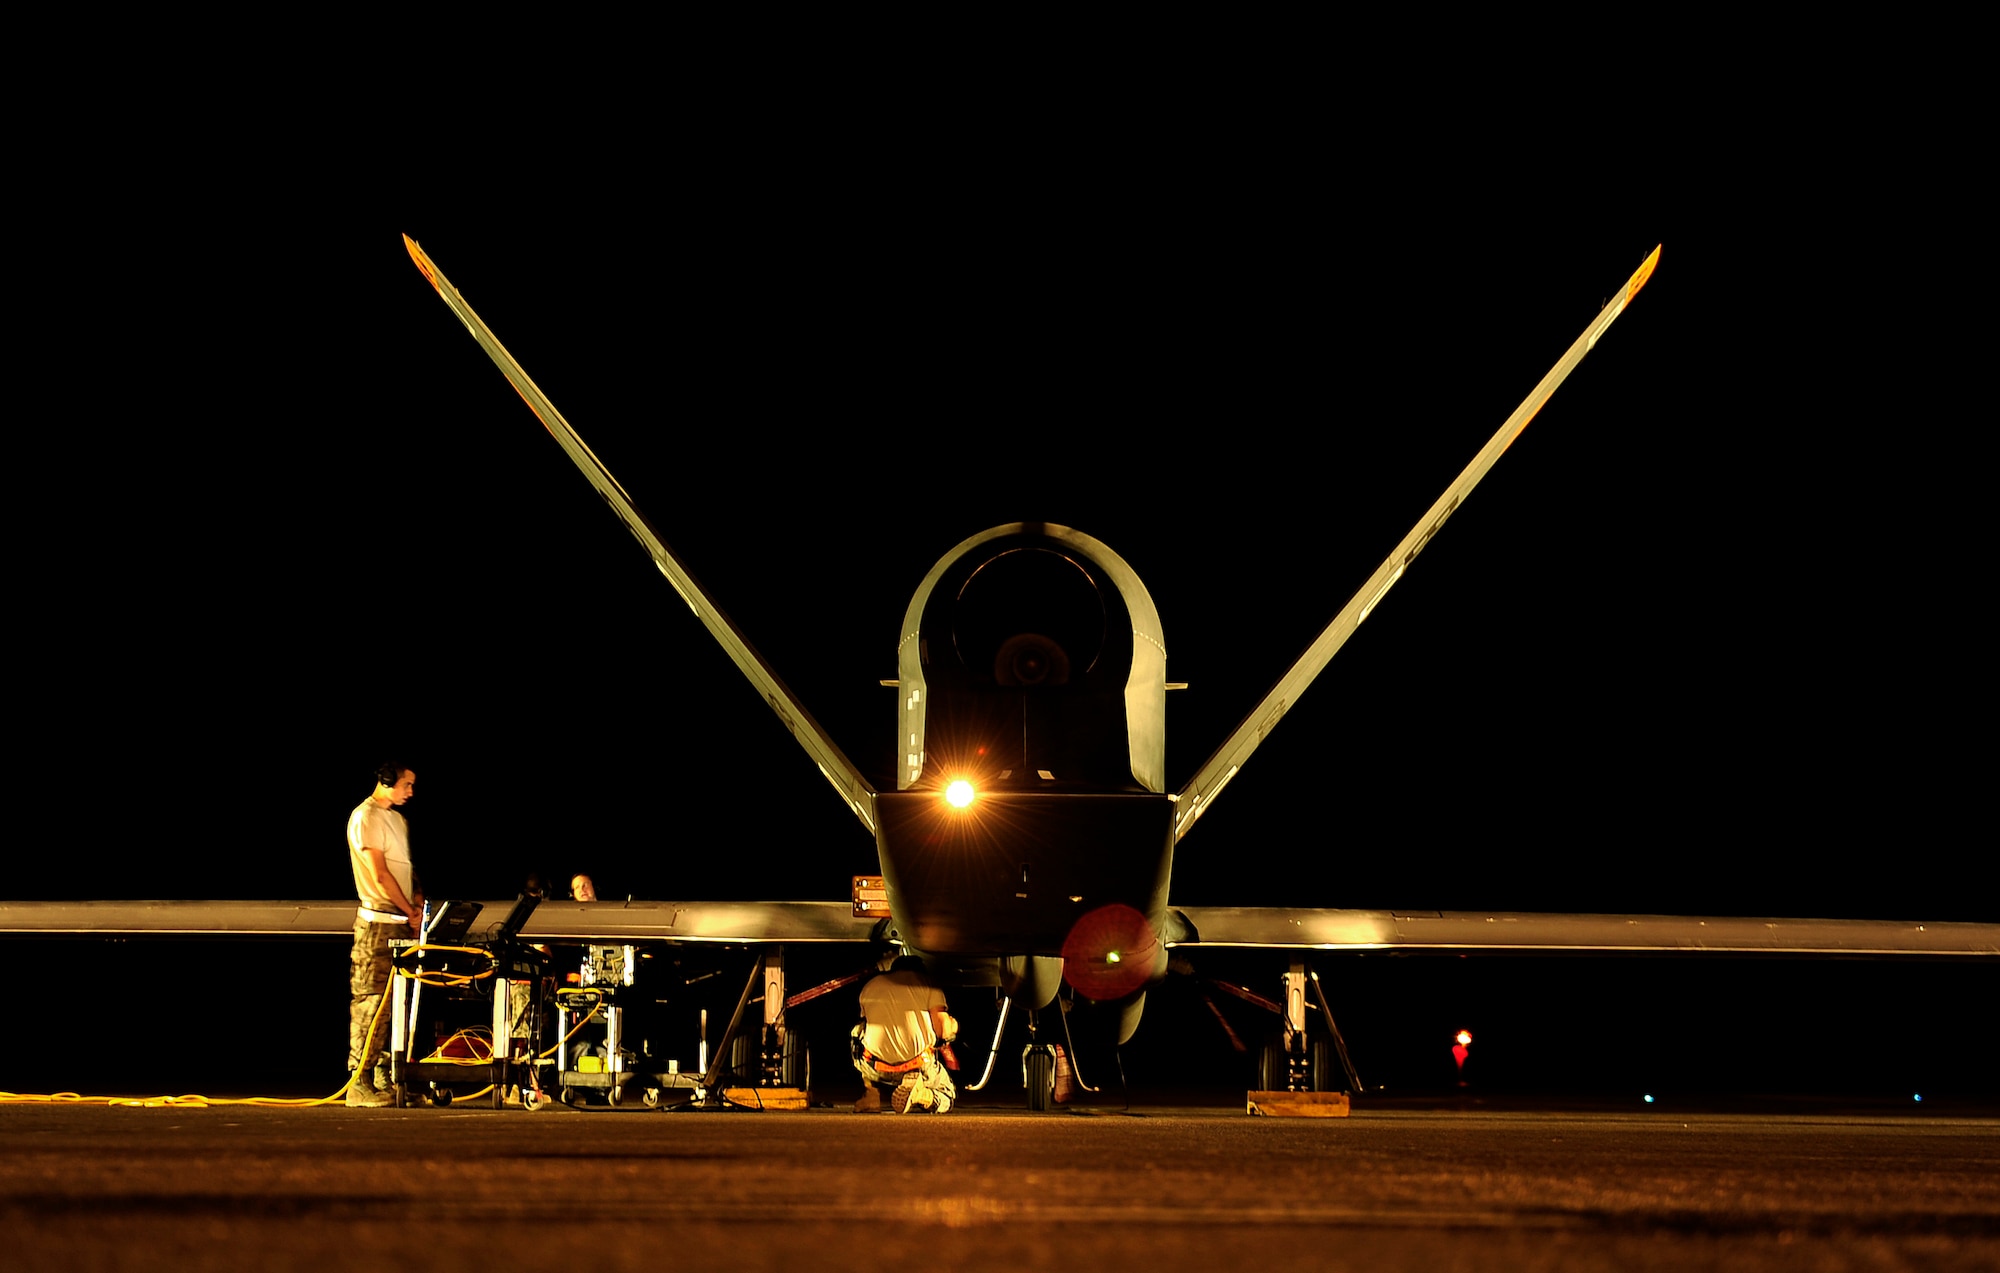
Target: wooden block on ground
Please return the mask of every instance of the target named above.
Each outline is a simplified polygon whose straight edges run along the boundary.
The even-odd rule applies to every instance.
[[[1347,1093],[1316,1092],[1251,1091],[1247,1095],[1247,1112],[1252,1115],[1303,1117],[1348,1117],[1351,1111]]]
[[[730,1103],[753,1109],[800,1111],[810,1108],[806,1090],[794,1087],[731,1087],[724,1089],[723,1095]]]

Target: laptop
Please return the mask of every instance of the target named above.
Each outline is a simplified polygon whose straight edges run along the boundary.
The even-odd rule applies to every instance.
[[[466,935],[482,908],[481,903],[466,901],[447,901],[437,904],[423,938],[424,944],[436,946],[461,946],[466,944]]]
[[[529,919],[541,899],[526,893],[522,893],[506,916],[497,927],[485,935],[484,941],[493,945],[498,945],[512,940]]]

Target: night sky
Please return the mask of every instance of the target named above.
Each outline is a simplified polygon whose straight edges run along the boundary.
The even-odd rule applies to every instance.
[[[891,786],[896,626],[925,570],[963,537],[1008,520],[1053,520],[1096,535],[1133,565],[1159,605],[1169,656],[1169,785],[1176,791],[1386,554],[1658,241],[1665,251],[1652,281],[1176,851],[1175,903],[2000,920],[1992,889],[1973,885],[1985,676],[1973,531],[1971,418],[1944,382],[1955,339],[1910,329],[1957,244],[1820,219],[1811,200],[1626,196],[1496,226],[1480,189],[1365,200],[1290,169],[1069,173],[1066,182],[1014,183],[967,170],[886,184],[835,162],[722,169],[708,156],[570,198],[545,186],[386,178],[362,192],[301,182],[134,231],[94,221],[101,287],[56,309],[77,326],[79,421],[29,443],[35,470],[76,482],[75,515],[42,532],[26,581],[63,598],[25,640],[36,700],[19,723],[74,784],[55,798],[78,852],[15,874],[20,897],[342,897],[350,886],[340,831],[378,759],[400,755],[420,776],[408,816],[430,895],[511,896],[527,872],[592,871],[604,896],[835,899],[875,863],[872,842],[411,265],[397,235],[414,236],[621,481],[657,529],[856,762]]]

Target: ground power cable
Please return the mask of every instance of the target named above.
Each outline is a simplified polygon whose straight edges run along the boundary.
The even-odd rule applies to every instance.
[[[293,1098],[271,1097],[224,1098],[193,1094],[146,1097],[88,1096],[69,1091],[45,1094],[0,1092],[0,1104],[99,1105],[118,1108],[159,1108],[186,1109],[231,1106],[305,1109],[342,1103],[362,1070],[358,1066],[338,1090],[324,1098]],[[392,973],[442,988],[460,988],[495,975],[490,963],[484,971],[474,974],[454,974],[395,968]],[[464,953],[489,957],[491,952],[469,947],[414,947],[410,953]],[[559,1042],[537,1056],[537,1060],[547,1059],[600,1011],[595,1006]],[[367,1032],[372,1036],[392,995],[385,986]],[[427,1060],[459,1064],[490,1064],[490,1043],[488,1060],[462,1060],[435,1055]],[[492,1084],[462,1099],[474,1099],[491,1093]],[[470,1035],[463,1029],[454,1038]]]

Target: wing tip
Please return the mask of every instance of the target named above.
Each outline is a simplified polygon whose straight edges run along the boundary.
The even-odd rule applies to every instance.
[[[419,270],[434,289],[439,289],[439,280],[436,268],[417,242],[406,233],[401,236],[406,249]]]
[[[1660,257],[1663,243],[1654,248],[1629,281],[1626,299],[1628,303],[1648,281],[1657,267]]]

